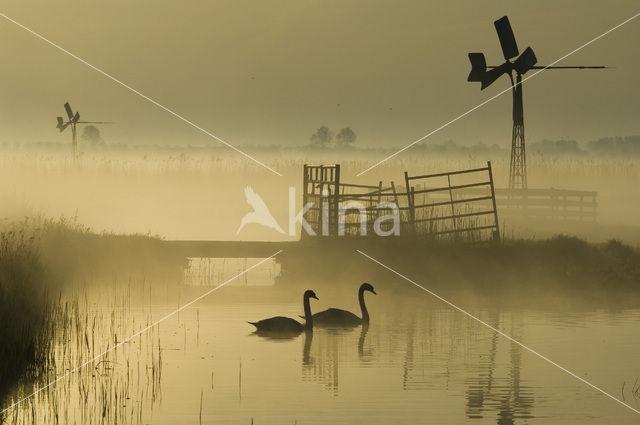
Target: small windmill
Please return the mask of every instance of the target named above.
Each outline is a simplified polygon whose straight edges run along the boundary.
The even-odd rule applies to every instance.
[[[76,128],[77,124],[112,124],[112,122],[97,122],[79,121],[81,115],[77,112],[73,113],[69,103],[67,101],[64,105],[69,121],[64,121],[62,117],[57,117],[57,127],[61,133],[69,126],[71,126],[72,132],[72,151],[74,158],[77,154],[77,130]]]
[[[519,188],[526,189],[527,185],[526,158],[523,109],[522,76],[531,69],[603,69],[607,66],[536,66],[537,59],[531,47],[527,47],[523,53],[519,55],[519,51],[507,15],[493,22],[495,26],[506,62],[498,66],[487,66],[484,53],[468,53],[472,68],[468,78],[469,82],[481,82],[481,89],[485,89],[504,74],[508,74],[511,81],[513,97],[513,125],[509,180],[509,189]],[[517,58],[512,62],[512,58]],[[516,75],[514,81],[514,71]]]

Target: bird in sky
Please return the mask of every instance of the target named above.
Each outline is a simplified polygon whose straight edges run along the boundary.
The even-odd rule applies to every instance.
[[[253,223],[259,224],[275,230],[282,234],[285,233],[270,212],[262,198],[254,191],[252,187],[246,186],[244,191],[247,203],[254,209],[242,217],[241,223],[236,233],[237,236],[246,224]]]

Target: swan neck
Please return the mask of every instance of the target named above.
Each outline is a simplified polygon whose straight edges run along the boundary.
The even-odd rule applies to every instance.
[[[360,306],[362,314],[362,320],[365,324],[369,322],[369,315],[365,304],[364,297],[364,289],[361,288],[358,295],[359,301]]]
[[[305,327],[307,329],[311,329],[313,325],[312,322],[312,316],[310,306],[310,302],[309,297],[305,296],[303,300],[304,309],[304,313],[306,322]]]

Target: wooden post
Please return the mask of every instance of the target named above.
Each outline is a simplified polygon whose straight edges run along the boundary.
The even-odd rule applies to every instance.
[[[411,204],[410,210],[411,212],[411,227],[413,235],[417,234],[416,228],[415,213],[415,189],[412,185],[410,194]]]
[[[406,171],[404,172],[405,180],[405,184],[407,196],[407,202],[409,214],[409,221],[411,232],[415,233],[415,213],[414,206],[413,191],[410,186],[408,172]]]
[[[453,224],[454,235],[454,239],[456,240],[458,239],[457,226],[455,211],[453,200],[453,193],[451,189],[451,186],[450,175],[447,175],[449,190],[451,211]]]
[[[314,180],[312,184],[314,197],[314,203],[318,203],[313,207],[317,207],[318,215],[315,231],[317,235],[322,236],[322,225],[324,218],[324,212],[322,207],[323,202],[324,182],[323,177],[325,173],[322,165],[320,165],[315,168],[315,176]],[[316,189],[319,189],[316,195]]]
[[[498,243],[500,240],[500,234],[498,216],[496,204],[495,195],[494,185],[492,171],[491,163],[489,160],[487,163],[487,169],[488,169],[492,200],[494,215],[495,227],[496,225],[494,236],[494,240]]]
[[[308,187],[307,189],[308,183],[308,165],[304,163],[303,172],[303,207],[308,201],[308,192],[307,194]]]
[[[391,181],[390,184],[393,196],[394,202],[396,206],[398,212],[400,223],[402,223],[402,212],[400,209],[399,199],[397,195],[397,192],[395,186],[394,181]]]
[[[303,208],[308,202],[308,192],[309,168],[307,164],[304,164],[303,169]],[[306,237],[304,229],[301,229],[301,239]],[[308,217],[303,217],[304,220]]]
[[[334,185],[334,191],[332,210],[333,221],[331,226],[331,230],[330,234],[333,236],[338,236],[338,225],[340,202],[339,200],[340,196],[340,164],[335,164]]]
[[[396,205],[398,208],[400,207],[398,198],[395,186],[393,181],[391,181],[391,187],[394,198],[394,201]]]
[[[378,192],[378,196],[376,208],[374,211],[373,215],[376,218],[372,221],[371,226],[371,233],[375,232],[374,231],[374,225],[375,221],[379,218],[380,214],[380,210],[378,207],[379,205],[382,201],[382,181],[379,181]]]

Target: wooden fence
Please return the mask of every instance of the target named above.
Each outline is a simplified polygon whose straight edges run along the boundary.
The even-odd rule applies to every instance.
[[[340,165],[305,165],[303,180],[303,205],[313,204],[304,217],[316,234],[323,236],[345,236],[350,237],[375,236],[380,232],[392,232],[394,228],[393,219],[377,220],[397,213],[399,217],[399,235],[432,237],[479,241],[500,238],[491,165],[487,163],[488,167],[427,175],[410,176],[405,172],[405,186],[398,189],[392,181],[386,188],[381,181],[376,185],[349,184],[340,182]],[[482,195],[463,198],[456,195],[459,191],[467,188],[485,190]],[[378,229],[374,228],[378,221]],[[303,230],[303,237],[307,236]]]
[[[597,192],[591,191],[565,190],[561,189],[495,189],[496,202],[502,217],[506,219],[531,219],[589,221],[593,222],[597,221],[598,211]],[[479,192],[470,189],[463,192],[463,196],[474,196]]]
[[[499,225],[491,163],[487,162],[487,167],[426,175],[410,176],[405,171],[405,186],[408,190],[409,215],[408,220],[409,230],[418,235],[441,236],[447,235],[456,240],[479,241],[490,239],[500,240]],[[474,189],[474,196],[461,196],[460,191]]]

